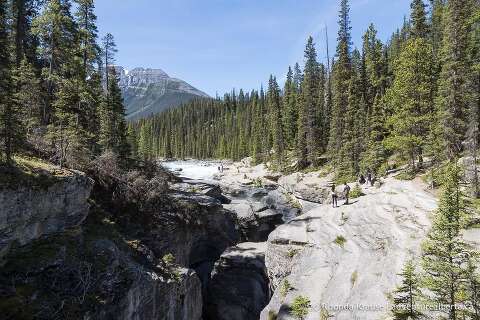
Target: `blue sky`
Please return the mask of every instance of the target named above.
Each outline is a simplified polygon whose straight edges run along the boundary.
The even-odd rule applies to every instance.
[[[180,78],[213,96],[218,92],[221,96],[233,88],[250,90],[267,81],[270,74],[276,75],[279,79],[283,79],[289,65],[303,61],[303,50],[308,35],[314,36],[320,60],[326,57],[324,27],[328,26],[331,55],[335,51],[337,14],[339,0],[96,0],[100,35],[110,32],[115,36],[118,48],[117,63],[131,69],[138,66],[161,68],[171,76]],[[361,36],[371,22],[376,25],[381,39],[386,40],[397,27],[401,26],[404,16],[409,14],[410,0],[351,0],[352,37],[355,45],[361,46]]]

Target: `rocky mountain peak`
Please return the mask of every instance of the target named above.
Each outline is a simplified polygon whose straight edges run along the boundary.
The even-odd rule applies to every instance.
[[[180,79],[170,77],[166,72],[161,69],[145,68],[139,67],[129,70],[121,66],[114,66],[115,70],[120,79],[119,84],[124,97],[128,119],[140,119],[166,110],[178,106],[196,98],[208,98],[209,96],[186,82]]]

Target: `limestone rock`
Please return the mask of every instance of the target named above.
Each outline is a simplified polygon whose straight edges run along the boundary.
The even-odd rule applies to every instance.
[[[85,219],[88,214],[89,206],[88,200],[94,182],[83,173],[72,171],[69,175],[58,177],[57,181],[44,188],[34,188],[20,187],[16,189],[0,189],[0,259],[6,254],[9,247],[15,243],[21,246],[25,245],[34,240],[44,236],[61,232],[79,226]]]
[[[320,205],[279,227],[269,235],[265,259],[271,286],[275,292],[268,306],[262,312],[260,320],[266,320],[270,311],[278,315],[277,320],[293,319],[288,308],[296,297],[303,296],[310,299],[311,307],[305,320],[318,320],[321,314],[323,303],[329,308],[328,312],[332,319],[340,320],[363,319],[376,320],[385,319],[389,310],[363,311],[358,309],[350,310],[334,310],[335,306],[354,305],[370,306],[374,305],[387,306],[389,296],[401,280],[398,276],[406,260],[420,254],[420,246],[431,225],[429,215],[436,207],[435,197],[425,191],[417,181],[400,181],[389,177],[380,188],[371,187],[363,189],[366,195],[354,200],[350,205],[333,208],[329,205]],[[290,290],[282,290],[286,280]]]
[[[215,265],[208,291],[207,306],[206,304],[207,315],[210,319],[227,320],[258,320],[261,311],[268,302],[269,296],[269,288],[264,259],[266,246],[265,243],[242,243],[238,245],[230,248],[225,251]]]

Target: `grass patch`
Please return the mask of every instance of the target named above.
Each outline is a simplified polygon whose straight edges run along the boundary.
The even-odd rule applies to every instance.
[[[322,307],[322,309],[320,311],[320,320],[327,320],[333,317],[328,311],[326,308]]]
[[[253,180],[252,183],[254,187],[261,188],[264,186],[263,183],[262,179],[261,178],[257,178]]]
[[[341,247],[342,247],[342,249],[347,241],[345,237],[341,235],[340,235],[335,238],[334,243],[335,243]]]
[[[300,209],[301,211],[302,207],[302,206],[300,202],[292,195],[288,193],[285,194],[288,202],[293,208]]]
[[[298,254],[300,250],[299,249],[291,248],[287,251],[287,256],[292,259],[294,257]]]
[[[350,280],[352,288],[354,286],[358,279],[358,272],[356,271],[354,271],[351,276]]]
[[[283,298],[285,298],[288,293],[292,288],[292,287],[288,280],[287,279],[283,279],[285,280],[283,281],[280,289],[280,293]]]
[[[5,165],[0,165],[0,188],[13,189],[21,187],[25,187],[46,189],[60,180],[60,178],[68,176],[72,174],[69,170],[62,169],[40,159],[32,157],[25,157],[15,156],[13,164],[9,166]]]
[[[294,317],[300,320],[303,320],[308,314],[311,307],[311,302],[309,301],[311,300],[306,297],[302,296],[297,296],[294,300],[291,306],[291,312]]]
[[[396,179],[401,180],[405,180],[407,181],[415,179],[417,173],[411,170],[406,170],[395,176]]]

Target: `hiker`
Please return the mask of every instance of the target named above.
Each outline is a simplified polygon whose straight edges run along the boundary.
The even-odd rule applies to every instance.
[[[366,179],[365,181],[365,177],[362,173],[359,178],[359,184],[363,185],[364,183],[365,185]]]
[[[373,185],[372,173],[370,169],[370,168],[367,168],[367,179],[368,185],[369,183],[372,187]]]
[[[335,184],[332,184],[331,191],[332,200],[332,204],[333,208],[338,207],[338,196],[335,189]]]
[[[220,168],[221,169],[221,173],[223,173],[224,169],[223,164],[222,162]]]
[[[348,205],[349,203],[349,194],[351,189],[349,185],[345,182],[344,188],[345,204]]]

